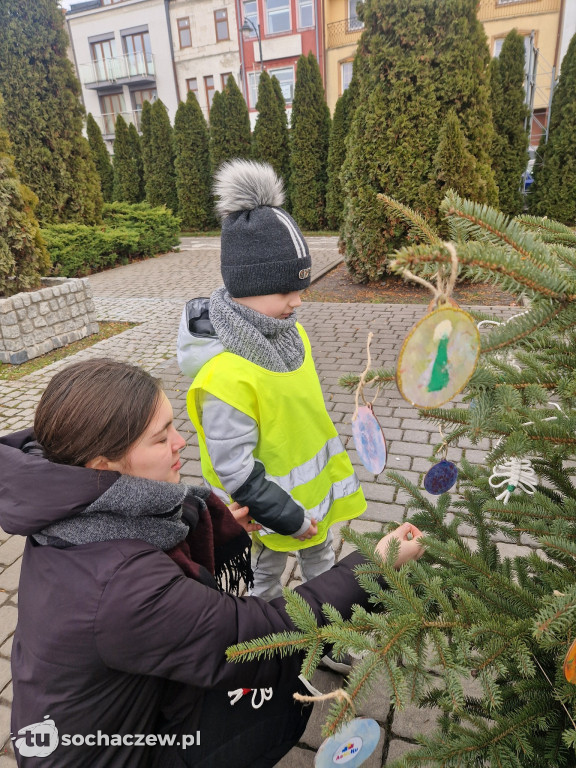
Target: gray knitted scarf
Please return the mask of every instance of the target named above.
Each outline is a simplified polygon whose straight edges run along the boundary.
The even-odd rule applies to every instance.
[[[78,545],[118,539],[140,539],[164,551],[169,550],[186,538],[189,527],[182,519],[182,504],[191,487],[181,484],[154,481],[122,474],[117,481],[93,503],[81,513],[48,526],[33,536],[39,544],[69,544]],[[194,493],[204,501],[210,493],[209,488],[194,488]]]
[[[296,325],[296,313],[285,319],[272,318],[255,311],[235,301],[224,287],[220,287],[210,296],[209,318],[219,339],[226,350],[242,357],[268,370],[275,372],[285,372],[294,371],[302,365],[305,353],[304,346]]]

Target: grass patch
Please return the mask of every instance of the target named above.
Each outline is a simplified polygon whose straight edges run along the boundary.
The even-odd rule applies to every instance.
[[[99,322],[99,332],[65,346],[61,347],[46,354],[33,359],[19,365],[4,364],[0,362],[0,380],[6,380],[10,381],[17,380],[57,361],[68,357],[103,340],[109,338],[133,327],[139,324],[128,322]]]

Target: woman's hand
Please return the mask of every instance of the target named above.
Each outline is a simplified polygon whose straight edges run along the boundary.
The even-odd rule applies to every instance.
[[[248,506],[241,507],[236,501],[227,506],[237,523],[249,533],[251,532],[260,530],[262,526],[251,519],[251,518]]]
[[[407,562],[420,558],[424,552],[424,547],[418,540],[423,534],[418,528],[409,522],[405,522],[396,529],[385,536],[377,543],[376,550],[384,560],[386,559],[390,541],[396,538],[400,543],[400,549],[396,560],[394,564],[394,568],[398,569]]]

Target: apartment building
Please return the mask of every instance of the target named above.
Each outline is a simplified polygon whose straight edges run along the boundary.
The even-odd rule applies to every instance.
[[[244,92],[248,105],[252,126],[255,122],[259,73],[264,69],[279,80],[286,103],[290,115],[296,76],[296,67],[299,56],[313,52],[318,60],[324,81],[324,41],[322,0],[236,0],[238,9],[237,17],[242,21],[239,33],[241,62],[244,75]]]
[[[353,63],[358,41],[363,29],[363,24],[358,17],[357,12],[358,0],[324,0],[325,16],[326,64],[326,76],[325,80],[327,103],[332,114],[337,100],[347,88],[351,80]]]

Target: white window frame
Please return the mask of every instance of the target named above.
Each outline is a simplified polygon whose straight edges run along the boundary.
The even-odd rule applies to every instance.
[[[258,5],[257,0],[244,0],[242,6],[243,20],[249,19],[253,23],[255,28],[257,29],[259,24],[258,9]],[[246,12],[246,5],[253,4],[255,8],[255,13],[253,14]],[[250,31],[246,33],[246,37],[256,37],[257,35],[256,31],[255,31],[250,28]]]
[[[353,58],[348,60],[342,61],[340,63],[340,95],[342,95],[349,86],[352,78],[353,64]],[[349,76],[346,83],[345,72],[345,67],[347,71],[349,66]]]
[[[269,0],[264,0],[265,4],[266,31],[268,35],[282,35],[289,34],[292,29],[291,6],[290,0],[276,0],[276,2],[284,2],[284,6],[269,11],[268,4]],[[271,17],[283,17],[287,11],[288,17],[288,25],[286,29],[276,30],[272,29],[271,21]]]
[[[298,29],[304,29],[313,28],[315,25],[315,7],[314,0],[298,0]],[[302,10],[303,6],[311,8],[311,24],[304,24],[302,20]]]
[[[276,76],[280,83],[285,101],[286,104],[291,104],[293,100],[295,83],[295,78],[294,67],[290,66],[286,67],[280,67],[273,69],[268,70],[269,76]],[[281,79],[278,77],[278,73],[290,71],[291,75],[291,79],[290,98],[286,100],[286,96],[282,87],[283,84]]]
[[[348,31],[360,30],[364,28],[364,23],[358,18],[356,10],[357,5],[359,0],[348,0]]]
[[[260,76],[260,71],[252,71],[247,73],[248,87],[249,102],[250,108],[255,109],[257,104],[258,96],[258,88]]]

